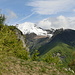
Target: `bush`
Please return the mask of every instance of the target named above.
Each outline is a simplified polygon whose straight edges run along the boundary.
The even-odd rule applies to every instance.
[[[35,61],[39,59],[39,55],[38,57],[39,53],[38,50],[35,50],[31,57],[32,60]]]
[[[60,57],[54,56],[54,57],[50,54],[46,54],[42,59],[44,61],[50,64],[52,63],[53,64],[59,64],[60,66],[61,62],[62,61],[58,58]]]
[[[72,61],[71,62],[68,66],[74,71],[75,71],[75,59]]]

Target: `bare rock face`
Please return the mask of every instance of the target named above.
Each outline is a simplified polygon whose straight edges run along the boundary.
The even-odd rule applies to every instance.
[[[27,48],[25,37],[19,29],[15,29],[16,34],[18,39],[22,41],[24,49],[25,47],[28,52],[29,50],[28,46]]]
[[[50,38],[47,36],[39,36],[34,33],[30,33],[32,34],[27,34],[25,35],[26,39],[26,42],[30,50],[30,54],[31,53],[35,50],[39,50],[37,49],[39,48],[43,45],[49,42]]]
[[[53,32],[56,30],[52,29],[48,30],[44,29],[41,28],[36,25],[36,24],[28,22],[24,22],[26,23],[18,24],[15,26],[23,33],[24,39],[23,37],[19,35],[20,39],[23,41],[24,48],[25,46],[24,40],[25,42],[24,37],[26,39],[26,43],[30,50],[30,53],[32,50],[36,50],[37,49],[38,51],[38,48],[47,43],[48,41],[49,43],[49,41],[53,35]],[[18,33],[17,32],[17,34],[18,34]],[[19,32],[19,34],[20,34],[20,33]]]

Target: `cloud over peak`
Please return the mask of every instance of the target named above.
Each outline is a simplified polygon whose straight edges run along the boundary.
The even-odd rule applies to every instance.
[[[38,26],[45,29],[49,29],[52,28],[57,29],[61,28],[68,29],[66,28],[73,29],[75,30],[75,17],[67,17],[60,15],[60,16],[52,18],[45,19],[37,23]]]

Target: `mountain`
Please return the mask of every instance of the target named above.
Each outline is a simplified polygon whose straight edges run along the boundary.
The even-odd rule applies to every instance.
[[[44,56],[52,54],[54,56],[59,56],[59,57],[62,61],[64,64],[64,65],[68,65],[73,59],[75,59],[74,55],[73,55],[75,51],[75,30],[69,29],[57,29],[54,33],[54,34],[51,39],[50,39],[48,43],[45,44],[38,49],[40,53],[40,55]]]
[[[48,55],[50,55],[51,52],[52,55],[56,55],[59,54],[60,55],[59,58],[64,62],[62,63],[67,63],[67,66],[69,64],[71,60],[73,60],[74,57],[73,54],[75,50],[74,51],[75,47],[74,49],[75,45],[75,30],[69,29],[62,29],[64,28],[56,29],[56,30],[51,28],[47,29],[43,29],[39,27],[37,27],[34,23],[26,22],[25,23],[17,25],[17,28],[20,29],[25,36],[26,40],[26,42],[30,50],[29,50],[32,55],[36,49],[37,50],[41,53],[39,55],[43,56]],[[40,22],[44,23],[42,24],[50,23],[50,19],[46,19]]]
[[[31,75],[35,74],[38,75],[42,75],[40,74],[45,75],[43,74],[49,75],[49,73],[52,75],[58,75],[58,73],[61,75],[62,75],[62,73],[65,75],[71,75],[73,74],[72,71],[68,72],[63,67],[60,72],[60,66],[59,68],[54,65],[49,63],[49,64],[43,61],[37,61],[39,60],[34,61],[33,62],[31,58],[33,57],[30,57],[28,51],[25,50],[27,50],[27,46],[25,42],[26,40],[25,36],[23,35],[21,31],[16,28],[17,27],[11,26],[1,25],[0,34],[1,35],[0,38],[0,75],[10,75],[8,74],[13,75],[18,75],[16,74],[20,75],[18,74],[23,75],[23,74],[26,75]],[[30,36],[35,37],[37,37],[34,39],[40,38],[40,41],[46,40],[41,38],[46,36],[37,36],[37,35],[33,33],[29,34],[31,35],[27,34],[30,38]],[[55,57],[53,60],[54,62],[53,62],[54,64],[57,60],[54,61]],[[35,57],[36,59],[36,54]]]
[[[48,30],[45,29],[46,33],[47,31],[47,36],[37,35],[34,33],[27,34],[25,35],[26,39],[26,41],[30,49],[30,52],[34,52],[32,51],[36,50],[41,46],[49,42],[50,39],[52,38],[51,35],[53,36],[54,34],[54,29]]]
[[[0,29],[0,75],[45,75],[43,74],[47,75],[51,74],[52,75],[59,75],[57,74],[61,75],[65,74],[63,75],[73,75],[73,74],[72,70],[68,70],[67,68],[63,68],[59,67],[59,68],[54,65],[49,63],[49,64],[45,62],[36,60],[37,61],[32,61],[32,59],[31,59],[32,57],[30,57],[28,52],[25,50],[27,50],[26,46],[27,47],[25,44],[27,43],[23,42],[27,40],[25,38],[21,31],[16,28],[17,27],[12,26],[8,26],[0,24],[1,28]],[[31,33],[33,34],[28,35],[34,37],[31,35],[37,36],[36,39],[37,37],[40,38],[42,37],[39,37],[35,34]],[[36,54],[35,57],[36,59]],[[60,68],[61,70],[60,72]]]
[[[39,50],[44,47],[48,47],[46,48],[48,49],[44,48],[45,51],[45,49],[48,50],[49,50],[49,48],[53,47],[51,46],[61,42],[69,45],[74,47],[75,45],[75,30],[69,29],[64,29],[66,30],[61,29],[57,29],[54,33],[54,34],[50,41],[44,46],[39,49]]]
[[[21,31],[23,31],[21,32],[25,35],[26,39],[26,42],[29,48],[30,48],[30,52],[34,51],[34,49],[37,49],[41,46],[48,42],[53,35],[53,34],[55,30],[51,28],[52,29],[42,29],[41,27],[37,27],[37,25],[33,23],[29,22],[24,22],[26,23],[18,24],[15,26]]]
[[[1,20],[0,21],[1,21],[0,26],[0,75],[75,75],[74,70],[75,72],[75,68],[74,59],[69,65],[70,68],[71,66],[71,69],[67,67],[65,67],[63,63],[62,64],[61,59],[66,58],[67,60],[64,61],[70,60],[69,59],[70,58],[71,60],[72,56],[71,55],[74,50],[74,48],[67,44],[64,43],[66,42],[61,42],[61,44],[58,40],[57,43],[56,41],[57,45],[51,44],[51,45],[47,45],[48,43],[50,44],[51,40],[53,39],[62,32],[63,32],[62,29],[61,29],[54,31],[53,29],[51,30],[43,30],[42,28],[42,31],[46,31],[48,36],[48,34],[52,34],[52,37],[51,37],[44,35],[38,35],[39,33],[37,34],[33,33],[33,32],[25,34],[23,36],[23,32],[22,32],[14,26],[8,26],[3,24],[4,20],[4,17],[2,21],[2,16],[0,16]],[[30,53],[28,49],[29,49],[27,43],[28,40],[30,44],[31,42],[31,45],[35,48],[39,49],[44,46],[46,47],[45,50],[43,48],[43,53],[44,53],[46,54],[41,54],[41,56],[39,56],[39,52],[37,50],[33,50],[33,52],[31,55]],[[50,46],[53,45],[55,46],[51,49],[53,50],[47,50],[51,47],[47,47]],[[71,32],[72,35],[71,36],[74,34],[75,33]],[[35,28],[31,30],[37,29]],[[73,43],[72,46],[74,46]],[[52,51],[54,52],[52,53],[51,51]],[[64,35],[63,37],[65,37]]]
[[[36,24],[30,22],[26,22],[18,25],[15,26],[20,30],[21,30],[23,34],[27,34],[34,33],[39,36],[39,35],[43,36],[50,36],[51,38],[52,34],[47,35],[49,34],[47,34],[47,31],[46,31],[41,28],[36,26]]]
[[[64,51],[65,53],[64,55],[68,55],[66,53],[68,50],[70,50],[70,55],[68,52],[69,56],[72,56],[72,53],[74,49],[75,43],[75,38],[74,40],[75,36],[75,30],[70,29],[66,29],[60,28],[62,29],[56,29],[56,30],[51,28],[47,29],[43,29],[39,27],[37,27],[34,23],[26,22],[25,23],[17,25],[17,28],[20,29],[25,36],[26,38],[26,42],[30,50],[31,55],[35,50],[39,50],[40,54],[41,55],[45,55],[47,53],[52,51],[53,52],[55,53],[56,51],[55,50],[53,51],[53,48],[57,50],[59,54],[59,51],[61,47],[63,51],[63,53],[62,53],[63,55]],[[46,19],[42,21],[41,22],[45,24],[46,23],[51,22],[49,20],[51,19]],[[64,57],[66,57],[62,55],[62,57],[61,55],[61,60],[62,58],[63,57],[65,61],[67,61]],[[72,49],[71,51],[70,49],[71,47]],[[63,48],[64,47],[65,47],[65,49]],[[57,48],[58,46],[59,48]],[[70,59],[72,59],[71,57]],[[66,47],[65,46],[66,44]],[[63,45],[63,47],[62,46]]]

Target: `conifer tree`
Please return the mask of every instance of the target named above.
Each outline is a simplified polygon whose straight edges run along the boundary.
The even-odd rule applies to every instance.
[[[2,27],[3,28],[5,20],[5,16],[6,15],[0,14],[0,31]]]
[[[1,14],[0,15],[0,24],[4,24],[5,20],[5,15]]]

